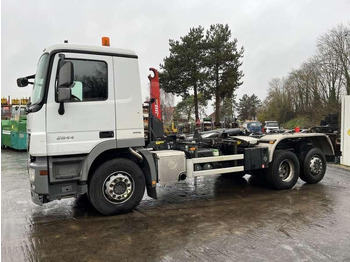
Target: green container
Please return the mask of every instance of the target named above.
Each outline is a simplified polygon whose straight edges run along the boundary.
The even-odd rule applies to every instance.
[[[1,125],[1,146],[3,147],[7,147],[12,148],[18,150],[26,150],[27,148],[27,141],[26,124],[26,120],[24,119],[20,119],[19,121],[13,120],[2,120]]]
[[[17,150],[26,150],[27,148],[27,133],[25,132],[11,132],[11,145],[10,147]]]
[[[1,147],[11,147],[11,120],[2,120],[1,123]]]
[[[12,120],[12,131],[15,132],[26,132],[26,120],[22,120],[18,121]]]

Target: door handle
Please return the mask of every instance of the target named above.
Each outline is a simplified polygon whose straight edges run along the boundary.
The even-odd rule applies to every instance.
[[[99,137],[102,138],[113,138],[114,136],[114,131],[102,131],[100,132],[99,133]]]

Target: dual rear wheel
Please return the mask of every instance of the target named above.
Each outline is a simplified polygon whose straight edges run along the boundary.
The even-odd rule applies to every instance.
[[[323,153],[320,149],[316,148],[312,148],[309,150],[301,154],[299,159],[293,152],[285,150],[286,151],[276,151],[272,162],[269,167],[264,173],[265,178],[269,185],[276,189],[288,189],[293,187],[296,183],[299,177],[306,183],[315,184],[322,180],[325,174],[326,168],[326,159]]]
[[[300,156],[302,156],[300,160],[301,165],[300,178],[305,182],[311,184],[313,184],[317,183],[322,180],[325,174],[326,170],[326,166],[327,164],[326,159],[322,151],[318,148],[313,148],[308,151],[307,152],[303,158],[303,154]]]

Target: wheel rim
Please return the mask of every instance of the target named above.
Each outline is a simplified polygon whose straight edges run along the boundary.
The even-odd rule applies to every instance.
[[[132,177],[126,172],[122,171],[118,171],[109,175],[105,180],[103,184],[102,189],[103,194],[107,201],[108,201],[113,204],[119,204],[124,202],[128,200],[132,195],[134,191],[134,181]]]
[[[291,181],[294,176],[295,170],[294,164],[293,164],[291,160],[287,159],[281,162],[279,166],[278,171],[279,176],[283,182],[287,182]]]
[[[323,164],[321,159],[318,155],[314,155],[311,159],[309,165],[310,169],[310,173],[315,176],[321,173],[323,168]]]

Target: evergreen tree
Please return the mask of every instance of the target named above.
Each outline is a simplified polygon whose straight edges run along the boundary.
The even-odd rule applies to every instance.
[[[250,96],[249,96],[246,94],[245,93],[241,99],[240,99],[237,107],[238,113],[239,118],[242,120],[252,120],[256,118],[257,116],[257,111],[261,106],[261,100],[254,94]]]
[[[215,96],[215,118],[217,126],[220,122],[221,118],[220,106],[221,108],[221,103],[225,97],[234,97],[234,92],[243,82],[240,81],[243,76],[243,72],[239,69],[242,64],[240,60],[243,56],[244,50],[242,46],[240,50],[237,50],[237,39],[231,40],[231,31],[228,25],[217,24],[215,25],[211,25],[209,30],[207,31],[205,45],[206,43],[206,54],[205,61],[207,76],[206,94],[211,97],[211,96]]]
[[[162,70],[160,73],[160,84],[161,88],[168,92],[175,94],[180,95],[184,98],[188,96],[190,91],[193,90],[193,95],[195,116],[196,120],[199,120],[198,97],[199,92],[203,91],[203,82],[205,79],[205,74],[203,68],[203,62],[205,53],[204,46],[204,28],[200,26],[196,28],[191,28],[189,33],[185,36],[180,38],[180,41],[169,40],[170,50],[170,55],[164,59],[164,63],[160,65]]]

